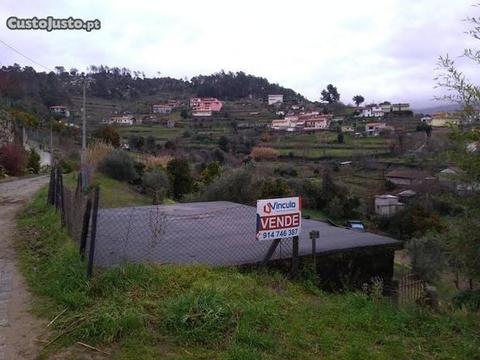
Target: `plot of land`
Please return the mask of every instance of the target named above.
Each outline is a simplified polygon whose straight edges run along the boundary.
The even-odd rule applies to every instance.
[[[208,202],[196,203],[111,209],[104,209],[99,211],[95,259],[95,263],[100,266],[109,266],[126,261],[169,263],[197,263],[215,265],[231,265],[254,264],[261,262],[271,245],[271,241],[259,241],[255,240],[256,208],[229,202]],[[311,241],[308,234],[312,230],[320,230],[320,237],[317,243],[317,253],[325,253],[348,249],[375,246],[390,246],[397,247],[401,244],[395,240],[374,234],[354,231],[329,225],[323,222],[303,219],[299,245],[300,256],[311,254]],[[291,258],[291,247],[290,240],[283,240],[272,259]]]

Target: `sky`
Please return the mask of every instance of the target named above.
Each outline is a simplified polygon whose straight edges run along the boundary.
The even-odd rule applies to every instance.
[[[462,20],[469,16],[480,15],[480,8],[472,7],[474,0],[339,0],[335,1],[303,0],[243,0],[239,1],[201,0],[150,1],[96,0],[52,1],[48,0],[0,0],[0,39],[37,62],[51,69],[58,65],[85,71],[90,64],[124,67],[145,72],[146,76],[168,76],[182,78],[221,71],[243,71],[293,89],[311,100],[319,100],[321,91],[330,83],[337,87],[343,103],[349,103],[355,94],[363,95],[367,102],[409,102],[417,108],[439,105],[433,99],[440,92],[435,88],[435,69],[438,57],[447,53],[455,59],[462,54],[464,48],[475,47],[477,42],[464,34],[469,25]],[[51,16],[61,18],[75,17],[85,20],[100,19],[102,28],[89,32],[76,30],[42,31],[9,30],[6,26],[6,19],[11,16],[26,18]],[[0,43],[0,66],[16,63],[44,70]],[[458,57],[459,66],[471,77],[478,76],[474,65]]]

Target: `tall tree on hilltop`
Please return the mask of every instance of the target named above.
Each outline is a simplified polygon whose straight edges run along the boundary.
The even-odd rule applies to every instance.
[[[337,88],[332,85],[333,84],[328,84],[326,88],[321,93],[321,98],[322,100],[327,102],[330,104],[334,104],[338,102],[340,98],[340,94],[338,93]]]
[[[365,99],[362,95],[355,95],[352,99],[354,103],[355,103],[357,107],[366,100]]]

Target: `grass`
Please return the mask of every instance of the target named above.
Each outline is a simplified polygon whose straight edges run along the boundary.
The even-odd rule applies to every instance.
[[[212,268],[201,266],[188,266],[127,264],[103,271],[97,270],[90,282],[85,275],[85,263],[79,259],[76,248],[61,227],[55,210],[45,204],[46,191],[42,190],[18,218],[18,244],[21,266],[35,299],[34,311],[49,319],[66,310],[52,325],[51,340],[58,336],[57,340],[43,350],[41,358],[47,358],[80,341],[108,351],[113,359],[389,359],[478,359],[480,322],[479,315],[463,312],[448,312],[434,313],[415,308],[396,308],[386,301],[375,301],[362,293],[327,294],[318,290],[307,282],[290,282],[277,273],[242,271],[232,268]]]
[[[129,126],[119,127],[119,131],[122,137],[126,138],[130,135],[137,135],[146,137],[150,135],[154,137],[156,140],[163,141],[171,140],[181,135],[185,129],[179,128],[167,128],[163,126],[159,125],[139,125],[135,126]]]
[[[92,185],[100,185],[100,201],[99,208],[114,208],[132,206],[152,205],[152,199],[135,191],[129,184],[115,180],[99,173],[95,173],[94,181]],[[65,185],[72,189],[74,189],[76,185],[76,181],[77,173],[72,173],[64,176],[64,181]]]

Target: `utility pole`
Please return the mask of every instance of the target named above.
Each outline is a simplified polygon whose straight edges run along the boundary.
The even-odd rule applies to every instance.
[[[87,79],[84,79],[83,84],[83,88],[82,111],[82,137],[81,160],[81,171],[82,185],[83,191],[87,191],[86,190],[88,186],[88,181],[86,163],[86,89]]]
[[[53,167],[53,132],[53,122],[51,118],[50,121],[50,165],[52,169]]]

